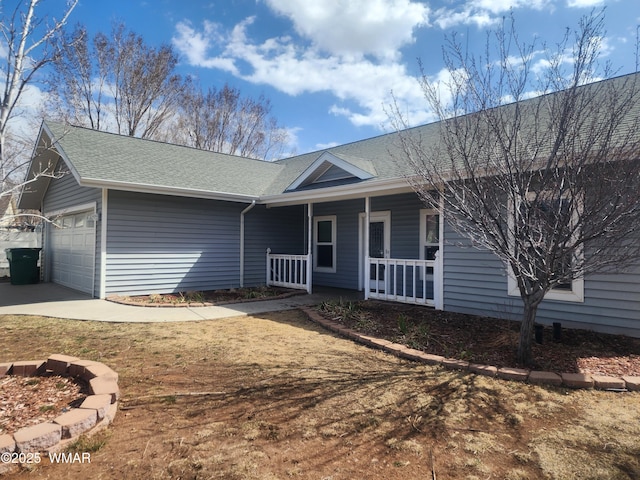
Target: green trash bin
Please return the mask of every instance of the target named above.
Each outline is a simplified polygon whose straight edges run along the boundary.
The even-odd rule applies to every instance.
[[[11,248],[5,250],[10,267],[10,281],[12,285],[17,285],[34,284],[39,282],[39,269],[37,265],[41,248]]]

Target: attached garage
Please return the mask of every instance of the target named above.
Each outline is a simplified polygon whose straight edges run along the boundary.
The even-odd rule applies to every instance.
[[[49,239],[47,253],[49,257],[49,272],[50,280],[58,284],[93,295],[94,291],[95,247],[96,232],[95,209],[91,209],[61,215],[55,219],[55,225],[49,225]]]

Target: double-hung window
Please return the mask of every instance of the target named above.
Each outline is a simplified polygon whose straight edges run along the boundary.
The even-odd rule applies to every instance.
[[[572,234],[575,230],[577,219],[575,214],[576,210],[572,205],[571,199],[567,196],[559,197],[553,194],[545,195],[545,191],[540,193],[528,193],[527,198],[529,213],[525,216],[524,205],[509,208],[523,208],[523,215],[510,215],[510,221],[514,223],[514,217],[528,219],[529,224],[520,229],[524,233],[519,243],[521,250],[529,249],[533,252],[536,248],[541,250],[547,245],[546,236],[557,239],[557,245],[550,247],[551,253],[557,251],[561,253],[562,245],[572,243]],[[574,259],[580,259],[583,253],[580,249],[569,249],[566,253],[549,260],[552,278],[558,283],[545,295],[545,299],[578,302],[584,301],[584,282],[581,277],[575,278],[575,265]],[[509,267],[508,286],[508,295],[519,295],[517,281]],[[510,230],[512,236],[516,230],[512,224]],[[537,268],[550,268],[542,264]],[[515,248],[515,239],[511,239]],[[544,253],[539,251],[537,255]]]
[[[435,260],[436,254],[440,248],[440,215],[437,210],[429,209],[422,209],[420,212],[420,259],[429,260]]]
[[[336,216],[321,216],[314,218],[314,270],[320,272],[336,273]]]

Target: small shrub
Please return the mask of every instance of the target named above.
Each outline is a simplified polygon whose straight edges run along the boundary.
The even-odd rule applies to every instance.
[[[204,292],[197,291],[193,291],[191,292],[187,292],[186,299],[187,297],[188,302],[193,303],[203,303],[207,300],[206,299],[203,293]]]
[[[334,300],[322,302],[320,305],[320,310],[331,315],[334,318],[344,321],[357,319],[360,315],[361,309],[358,302],[346,301],[341,298],[338,300]]]
[[[408,334],[409,330],[409,319],[407,315],[403,313],[402,313],[398,315],[397,324],[398,324],[398,328],[402,334],[406,336]]]
[[[155,294],[153,294],[149,295],[149,302],[152,303],[160,303],[164,300],[163,299],[162,295],[153,293]]]

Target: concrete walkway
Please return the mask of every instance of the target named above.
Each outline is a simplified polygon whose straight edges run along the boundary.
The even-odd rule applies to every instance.
[[[239,316],[255,315],[268,312],[293,309],[306,305],[313,305],[329,299],[335,299],[339,297],[354,299],[359,297],[358,292],[343,290],[324,290],[310,295],[304,294],[281,299],[248,302],[221,306],[160,308],[129,306],[92,298],[88,295],[51,283],[46,283],[31,285],[12,285],[8,283],[0,283],[0,315],[35,315],[59,318],[113,322],[166,322],[211,320]]]

